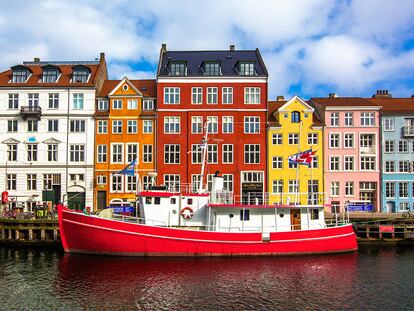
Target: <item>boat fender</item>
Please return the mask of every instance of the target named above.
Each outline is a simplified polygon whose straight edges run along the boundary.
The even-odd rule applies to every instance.
[[[184,207],[181,211],[181,216],[185,219],[191,219],[194,214],[193,209],[190,207]]]

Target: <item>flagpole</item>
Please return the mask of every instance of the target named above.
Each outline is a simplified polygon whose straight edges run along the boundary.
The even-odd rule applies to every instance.
[[[299,177],[299,170],[300,164],[298,163],[296,163],[296,186],[295,184],[296,192],[295,203],[298,203],[299,191],[298,179]],[[302,121],[300,121],[299,133],[298,148],[298,153],[300,153],[300,147],[301,137],[302,125]]]
[[[204,127],[205,133],[205,137],[202,139],[204,140],[202,143],[204,146],[202,164],[201,169],[201,173],[199,189],[199,193],[202,193],[203,191],[203,181],[205,165],[206,158],[207,152],[207,148],[208,130],[208,122],[207,120]]]
[[[136,171],[136,168],[137,164],[135,164],[134,169],[134,174],[136,178],[136,188],[135,205],[135,212],[137,219],[138,217],[138,202],[137,200],[139,192],[139,179],[138,175]],[[136,162],[136,159],[135,160]]]

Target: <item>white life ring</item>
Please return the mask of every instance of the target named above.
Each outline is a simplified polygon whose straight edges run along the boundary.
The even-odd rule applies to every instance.
[[[193,217],[194,213],[192,208],[190,207],[184,207],[181,211],[181,216],[185,219],[191,219]]]

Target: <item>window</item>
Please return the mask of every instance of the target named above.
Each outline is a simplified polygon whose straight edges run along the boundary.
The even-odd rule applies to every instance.
[[[143,162],[146,163],[152,163],[153,159],[152,160],[153,154],[153,145],[151,144],[144,144],[143,147]]]
[[[98,134],[106,134],[107,132],[107,120],[98,120]]]
[[[300,121],[300,112],[296,111],[293,111],[291,114],[291,123],[299,123]]]
[[[103,111],[107,111],[108,109],[108,101],[106,100],[99,100],[98,103],[98,110]]]
[[[408,198],[408,182],[400,182],[398,183],[399,191],[399,197],[402,198]]]
[[[123,122],[122,120],[113,120],[112,123],[112,133],[115,134],[122,134],[122,130]]]
[[[385,172],[388,173],[395,172],[395,162],[393,161],[385,161]]]
[[[409,206],[409,202],[399,202],[399,211],[402,212],[400,211],[404,211],[408,210]]]
[[[361,156],[361,170],[375,170],[375,157],[367,156]]]
[[[28,128],[28,132],[37,132],[38,130],[38,120],[33,120],[29,119],[28,121],[27,119]]]
[[[43,83],[54,83],[57,81],[58,75],[58,71],[55,69],[51,70],[50,68],[49,70],[45,70],[43,71],[42,80]]]
[[[182,76],[186,75],[186,64],[183,62],[171,62],[169,65],[169,75],[174,76]]]
[[[70,147],[70,161],[73,162],[81,162],[85,161],[85,145],[81,144],[71,144]]]
[[[16,190],[17,183],[17,179],[16,174],[7,174],[7,186],[6,190]]]
[[[311,164],[311,168],[318,168],[318,156],[315,156],[315,154],[312,158]]]
[[[223,116],[222,119],[222,129],[223,133],[233,133],[234,124],[233,120],[234,120],[233,116]]]
[[[49,93],[48,108],[51,109],[58,109],[59,107],[59,94],[57,93]]]
[[[202,162],[202,149],[199,144],[192,144],[192,164],[201,164]]]
[[[85,132],[85,120],[71,120],[70,123],[70,132]]]
[[[383,121],[384,131],[394,131],[394,119],[392,118],[383,118]]]
[[[123,163],[123,144],[112,144],[111,149],[112,147],[112,163]]]
[[[51,132],[58,132],[59,130],[59,126],[57,125],[59,125],[58,121],[60,120],[48,120],[48,131]]]
[[[47,151],[48,161],[50,162],[54,162],[58,161],[58,145],[56,144],[48,144],[47,147]]]
[[[38,107],[39,105],[39,94],[37,93],[29,93],[28,96],[28,105],[31,107]]]
[[[272,158],[272,168],[275,169],[282,169],[283,167],[283,157],[275,156],[273,157]]]
[[[164,163],[167,164],[179,164],[180,162],[180,145],[178,144],[168,144],[164,145]]]
[[[399,143],[399,148],[398,152],[401,153],[408,153],[408,141],[404,140],[400,140]]]
[[[288,183],[288,192],[291,193],[298,193],[299,191],[299,181],[295,180],[289,180]]]
[[[245,144],[244,147],[244,163],[247,164],[256,164],[260,163],[260,145],[258,144]]]
[[[313,220],[318,220],[319,218],[319,210],[317,209],[311,209],[310,212],[311,210],[310,219]]]
[[[345,196],[354,196],[354,182],[350,181],[346,182],[345,183]]]
[[[74,93],[73,96],[73,109],[83,109],[84,107],[84,94],[80,93]]]
[[[402,173],[408,173],[409,171],[409,161],[399,161],[399,172]]]
[[[318,133],[308,133],[308,144],[311,145],[317,145],[318,143]]]
[[[344,159],[344,170],[347,171],[353,171],[354,169],[354,157],[352,156],[345,156]]]
[[[340,165],[340,158],[337,156],[333,156],[329,158],[329,165],[330,171],[339,171]]]
[[[297,133],[289,133],[288,138],[288,144],[291,145],[297,145],[299,142],[299,134]]]
[[[216,87],[207,87],[207,104],[217,104],[218,102],[218,88]]]
[[[231,87],[223,87],[222,90],[222,104],[233,104],[233,88]]]
[[[385,140],[385,153],[394,153],[394,140]]]
[[[273,180],[272,183],[272,192],[275,193],[283,193],[283,180]]]
[[[275,145],[282,145],[283,141],[283,135],[280,133],[276,133],[278,134],[272,134],[272,144]]]
[[[260,133],[260,117],[250,116],[246,117],[244,117],[244,133],[249,133],[251,134]]]
[[[246,87],[244,90],[245,105],[246,104],[260,104],[260,88],[256,87]]]
[[[233,144],[224,144],[222,145],[222,149],[223,155],[222,153],[223,158],[222,160],[223,164],[232,164],[233,162]]]
[[[143,100],[143,108],[141,109],[146,110],[154,110],[154,100],[150,99],[152,100],[147,99],[145,100]]]
[[[12,78],[12,83],[25,83],[27,79],[28,75],[28,70],[25,68],[21,68],[19,69],[13,69]]]
[[[207,132],[210,134],[214,134],[218,133],[218,117],[214,116],[208,116],[207,119],[208,126],[207,127]]]
[[[386,198],[395,198],[395,182],[386,182],[385,185],[385,192]]]
[[[126,176],[127,182],[127,192],[136,192],[137,190],[137,181],[138,179],[136,175],[132,176],[128,175]]]
[[[288,168],[293,169],[293,168],[297,168],[298,164],[291,161],[288,161]]]
[[[138,104],[137,100],[133,99],[129,99],[128,101],[127,99],[127,109],[138,109]]]
[[[337,112],[335,112],[330,114],[330,125],[335,127],[339,126],[339,113]]]
[[[137,132],[137,120],[128,120],[127,123],[127,133],[130,134],[136,134]]]
[[[143,176],[142,179],[142,186],[144,190],[149,190],[152,184],[152,182],[150,176]],[[176,198],[171,198],[174,199]]]
[[[180,117],[164,117],[164,133],[169,134],[179,134],[180,132]]]
[[[353,113],[351,112],[346,112],[345,115],[345,126],[353,126]]]
[[[341,135],[336,133],[334,134],[335,133],[330,133],[329,136],[329,147],[332,148],[339,148],[340,136]]]
[[[7,151],[8,161],[17,161],[17,144],[8,144],[7,147]]]
[[[88,69],[84,68],[78,68],[73,70],[72,82],[75,83],[85,83],[88,81],[89,71]]]
[[[123,104],[122,100],[113,100],[112,103],[112,108],[114,109],[118,109],[116,110],[122,109],[123,105]]]
[[[202,87],[193,87],[192,90],[192,104],[202,104]]]
[[[135,160],[138,160],[138,144],[126,144],[127,152],[127,163],[130,163]]]
[[[164,90],[164,104],[179,104],[180,102],[180,88],[176,87],[165,87]]]
[[[70,174],[70,181],[76,181],[76,174]]]
[[[18,120],[7,120],[7,131],[10,132],[17,132],[18,130]]]
[[[99,163],[103,163],[107,162],[107,145],[97,145],[97,162]]]
[[[250,211],[247,209],[241,209],[240,212],[240,221],[249,221],[250,219]]]
[[[26,146],[27,148],[28,156],[27,160],[30,162],[35,161],[37,161],[38,157],[37,158],[38,152],[38,145],[36,144],[27,144]]]
[[[239,75],[246,76],[251,76],[255,75],[255,66],[254,62],[240,62],[239,65]]]
[[[204,64],[204,75],[215,76],[217,76],[221,74],[220,65],[220,63],[216,62],[207,62],[205,63]]]
[[[149,134],[153,132],[153,121],[151,120],[144,120],[143,123],[143,133],[145,134]]]
[[[345,133],[344,136],[344,148],[354,148],[354,134],[352,133]]]
[[[208,144],[207,147],[207,163],[212,164],[217,164],[218,162],[218,145],[216,144]]]
[[[98,175],[97,178],[97,184],[100,185],[105,185],[107,182],[107,177],[104,175]]]
[[[203,132],[203,126],[202,122],[203,118],[200,116],[194,116],[191,118],[192,130],[192,134],[199,134]]]
[[[114,174],[113,173],[112,178],[111,192],[122,192],[122,175]]]
[[[339,182],[331,182],[330,184],[331,196],[339,196]]]
[[[19,94],[7,94],[9,95],[8,102],[8,109],[18,109],[19,103]]]
[[[178,174],[165,174],[164,177],[164,185],[171,191],[177,191],[177,193],[180,189],[180,175]]]
[[[195,192],[200,188],[200,184],[202,175],[198,174],[192,174],[191,177],[191,181],[192,181],[191,185],[191,189],[194,193]]]
[[[27,190],[37,190],[37,178],[36,174],[27,174]]]
[[[233,174],[224,174],[222,175],[224,180],[222,181],[224,182],[223,185],[224,189],[231,192],[233,191]]]
[[[374,140],[375,136],[372,134],[361,134],[360,137],[360,147],[362,148],[366,148],[365,153],[376,153],[372,149],[374,145]]]
[[[361,113],[361,126],[374,126],[374,113],[372,112],[365,112]]]

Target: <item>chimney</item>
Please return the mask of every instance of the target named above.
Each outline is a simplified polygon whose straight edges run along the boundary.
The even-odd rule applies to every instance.
[[[100,55],[100,61],[103,61],[105,58],[105,53],[101,52]]]
[[[230,45],[230,51],[234,51],[235,49],[235,45],[231,44],[233,45]]]
[[[279,95],[279,97],[278,95],[276,101],[284,101],[284,96],[283,95]]]
[[[329,93],[328,97],[331,98],[336,98],[339,96],[335,93]]]
[[[161,46],[161,50],[162,52],[166,52],[167,50],[167,46],[164,42]]]
[[[35,64],[36,63],[40,62],[40,58],[36,57],[34,59]]]
[[[410,97],[413,98],[414,98],[414,94]]]
[[[387,90],[378,90],[377,89],[376,94],[373,95],[372,98],[392,98],[392,94]]]

